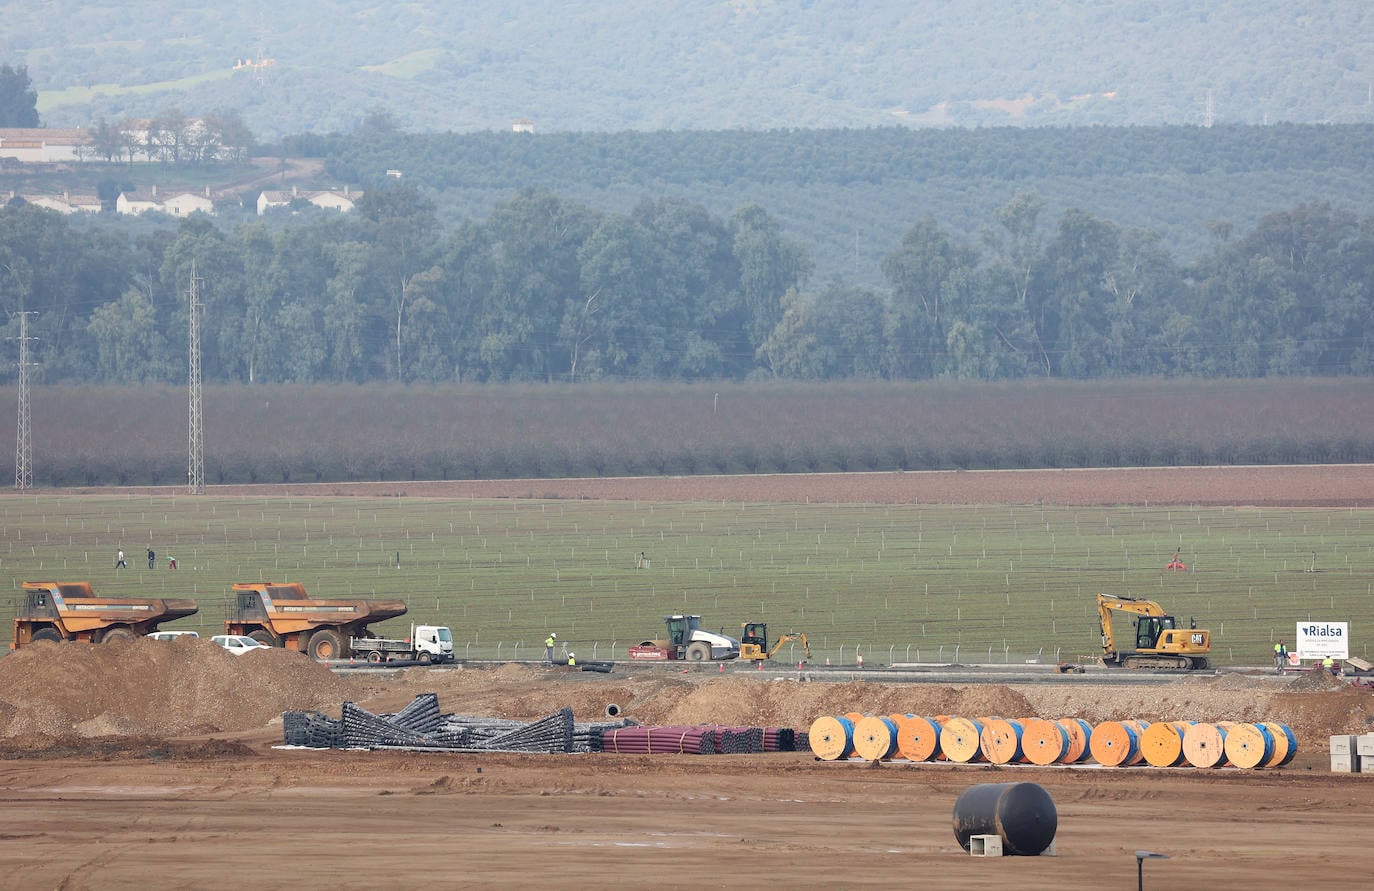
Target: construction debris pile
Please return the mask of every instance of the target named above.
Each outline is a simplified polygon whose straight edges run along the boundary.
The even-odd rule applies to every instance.
[[[436,693],[423,693],[395,714],[374,714],[352,702],[344,702],[339,720],[317,712],[288,711],[283,714],[283,737],[285,745],[315,748],[349,748],[427,751],[494,751],[540,753],[605,752],[652,754],[720,754],[791,751],[807,747],[806,735],[787,728],[698,726],[686,727],[645,727],[624,719],[611,723],[575,723],[570,707],[533,722],[442,714]]]

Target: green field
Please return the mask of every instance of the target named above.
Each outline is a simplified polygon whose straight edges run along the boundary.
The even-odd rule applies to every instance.
[[[624,658],[626,647],[662,633],[661,617],[671,611],[700,612],[705,625],[737,635],[740,621],[767,620],[773,633],[795,629],[809,634],[814,661],[848,665],[860,651],[867,665],[912,661],[1008,662],[1073,660],[1099,651],[1093,595],[1099,591],[1156,599],[1181,619],[1212,630],[1215,663],[1261,664],[1280,635],[1291,645],[1296,620],[1352,621],[1352,655],[1369,658],[1357,621],[1374,593],[1374,514],[1368,510],[872,506],[327,497],[266,498],[35,495],[0,497],[0,561],[12,592],[0,598],[0,619],[8,631],[21,580],[90,580],[101,594],[195,597],[202,611],[179,625],[208,634],[221,630],[231,582],[301,581],[317,596],[400,596],[410,605],[409,620],[450,624],[460,657],[539,658],[546,633],[553,630],[584,659]],[[1177,548],[1190,571],[1163,571]],[[114,571],[114,551],[124,548],[131,568]],[[158,553],[157,570],[146,570],[146,547]],[[639,553],[649,556],[649,569],[635,569]],[[178,571],[165,569],[168,555],[178,558]],[[378,628],[400,633],[402,620]]]

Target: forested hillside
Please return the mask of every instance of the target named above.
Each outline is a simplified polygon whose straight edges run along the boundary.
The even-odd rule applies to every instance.
[[[1211,248],[1218,226],[1249,229],[1267,214],[1322,201],[1359,213],[1374,205],[1374,126],[1283,126],[1024,128],[916,131],[895,127],[858,130],[712,131],[599,134],[406,134],[367,127],[356,133],[287,138],[280,151],[320,157],[337,181],[373,185],[394,168],[435,196],[441,218],[451,222],[485,216],[522,187],[544,187],[608,212],[628,213],[644,197],[686,200],[725,216],[747,203],[763,206],[811,253],[818,284],[839,280],[882,289],[882,258],[906,229],[919,219],[931,216],[963,240],[978,241],[998,209],[1024,190],[1040,194],[1050,219],[1074,207],[1129,229],[1148,230],[1181,262],[1191,262]]]
[[[1364,2],[1261,0],[805,0],[684,0],[641,5],[592,0],[381,4],[373,0],[302,0],[291,4],[51,1],[5,4],[0,60],[28,66],[41,93],[41,111],[49,124],[87,126],[99,118],[150,117],[173,105],[192,115],[233,108],[261,135],[351,129],[371,107],[388,107],[407,130],[509,130],[513,119],[531,119],[540,131],[1055,124],[1370,122],[1374,56],[1374,7]]]

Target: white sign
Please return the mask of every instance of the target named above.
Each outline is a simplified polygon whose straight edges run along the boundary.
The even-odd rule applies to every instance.
[[[1296,623],[1296,653],[1300,659],[1322,659],[1329,657],[1342,660],[1349,658],[1349,631],[1347,622],[1323,622],[1310,621]]]

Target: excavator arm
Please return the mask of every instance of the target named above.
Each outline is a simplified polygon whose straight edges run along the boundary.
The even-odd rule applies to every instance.
[[[767,655],[770,659],[786,644],[792,642],[799,642],[802,646],[806,658],[810,660],[811,654],[807,638],[804,633],[787,633],[779,636],[773,647],[769,650]]]

